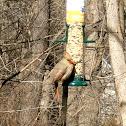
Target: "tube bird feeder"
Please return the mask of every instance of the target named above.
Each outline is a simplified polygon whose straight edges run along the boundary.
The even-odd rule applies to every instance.
[[[67,106],[68,90],[68,86],[81,86],[87,86],[87,84],[85,80],[84,63],[84,43],[91,43],[95,41],[88,41],[85,39],[85,35],[84,30],[86,23],[85,24],[84,14],[84,10],[85,4],[84,6],[85,1],[83,0],[66,0],[66,25],[67,29],[66,32],[66,36],[65,40],[59,41],[57,42],[66,42],[66,51],[71,55],[73,59],[76,64],[75,67],[76,71],[75,76],[73,81],[68,84],[69,85],[67,86],[63,86],[63,93],[62,102],[62,106],[65,106],[63,107],[62,108],[62,125],[65,126],[66,126],[66,120]]]
[[[76,64],[75,68],[76,70],[74,81],[73,81],[67,86],[87,86],[87,84],[85,80],[84,71],[84,51],[83,49],[84,43],[92,43],[96,41],[88,41],[85,39],[85,35],[84,30],[86,23],[84,17],[85,0],[67,0],[66,3],[66,25],[67,29],[66,32],[66,36],[65,40],[60,40],[56,42],[65,42],[67,43],[66,47],[66,51],[71,55],[73,59]]]
[[[66,51],[71,55],[73,59],[76,64],[75,68],[76,70],[74,81],[73,81],[68,85],[71,86],[85,86],[88,84],[84,81],[83,74],[84,74],[83,71],[83,31],[82,26],[84,22],[84,0],[67,0],[66,7],[66,21],[69,26],[68,39],[67,45],[66,47]]]

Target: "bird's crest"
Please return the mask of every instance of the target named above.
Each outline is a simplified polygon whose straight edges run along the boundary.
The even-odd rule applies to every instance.
[[[72,56],[67,52],[65,52],[64,57],[65,58],[68,60],[72,60]]]
[[[74,61],[72,60],[72,56],[66,51],[64,55],[65,58],[72,64],[74,64]]]

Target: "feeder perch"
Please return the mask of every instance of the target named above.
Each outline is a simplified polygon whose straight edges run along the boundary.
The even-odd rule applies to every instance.
[[[95,41],[89,41],[85,39],[85,35],[84,28],[85,28],[86,22],[84,22],[83,26],[82,24],[83,32],[83,42],[86,43],[95,43]]]
[[[69,25],[65,22],[67,30],[66,28],[66,38],[63,40],[56,40],[56,42],[62,42],[67,43],[68,39],[68,33]]]

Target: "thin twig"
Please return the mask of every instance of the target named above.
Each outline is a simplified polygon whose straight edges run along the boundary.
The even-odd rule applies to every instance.
[[[59,106],[48,107],[44,106],[39,106],[41,107],[37,107],[29,108],[29,107],[25,109],[11,110],[0,110],[0,113],[8,113],[21,112],[26,111],[40,109],[38,108],[42,109],[55,108],[59,108]]]
[[[6,66],[1,56],[0,57],[0,58],[2,62],[4,67],[7,71],[11,72],[13,72],[9,70]]]
[[[60,43],[57,44],[49,48],[40,54],[33,60],[23,68],[19,71],[6,79],[2,84],[1,87],[7,83],[5,82],[8,82],[10,80],[24,71],[35,62],[43,55],[52,49],[59,45]]]

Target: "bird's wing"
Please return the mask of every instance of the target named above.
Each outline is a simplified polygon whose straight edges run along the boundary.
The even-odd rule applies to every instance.
[[[67,68],[63,69],[59,69],[55,75],[55,76],[53,80],[54,82],[58,82],[60,79],[61,81],[61,79],[64,75],[66,72],[66,70]]]
[[[71,64],[69,64],[69,65],[66,70],[66,71],[61,80],[63,81],[69,78],[73,70],[73,67],[75,67]]]

